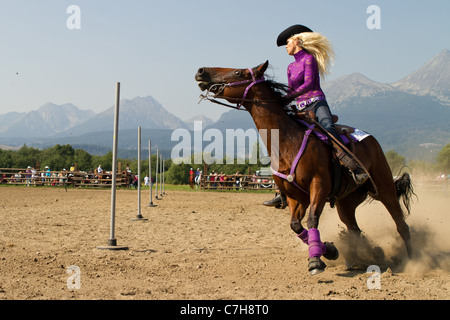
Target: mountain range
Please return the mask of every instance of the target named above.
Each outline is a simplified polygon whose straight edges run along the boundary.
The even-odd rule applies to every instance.
[[[435,157],[434,153],[450,142],[450,51],[444,50],[416,71],[394,83],[386,84],[374,81],[359,73],[350,74],[322,84],[332,112],[338,115],[341,123],[356,127],[375,135],[385,151],[393,149],[411,159],[421,159]],[[57,105],[48,102],[37,110],[26,113],[11,112],[0,115],[0,145],[9,146],[20,146],[25,143],[29,146],[44,148],[58,143],[81,147],[94,154],[106,152],[111,149],[114,112],[114,105],[98,114],[90,110],[81,110],[72,104]],[[171,141],[171,134],[174,129],[181,128],[192,130],[194,121],[202,121],[202,129],[215,128],[221,130],[243,128],[255,128],[251,117],[246,113],[233,110],[226,112],[215,122],[202,115],[197,116],[187,121],[182,120],[168,111],[151,96],[121,100],[119,128],[120,132],[119,148],[137,150],[137,127],[141,125],[143,142],[148,137],[162,150],[171,150],[178,142]]]

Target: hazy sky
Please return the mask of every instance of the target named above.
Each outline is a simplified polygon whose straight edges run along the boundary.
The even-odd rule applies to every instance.
[[[48,102],[59,104],[72,103],[81,108],[101,112],[114,104],[115,82],[121,82],[121,98],[151,95],[170,112],[185,120],[195,115],[204,114],[215,120],[228,109],[208,102],[198,104],[200,91],[194,79],[197,68],[204,66],[237,67],[242,68],[253,67],[267,60],[271,63],[271,73],[279,82],[286,82],[286,68],[293,58],[287,55],[285,49],[276,46],[276,38],[281,31],[292,24],[304,24],[328,37],[334,45],[336,56],[333,73],[328,80],[358,71],[373,80],[384,83],[394,82],[414,71],[445,49],[450,49],[450,0],[419,1],[415,0],[322,0],[306,1],[230,0],[224,1],[202,0],[69,0],[0,0],[0,37],[1,41],[0,80],[0,114],[15,111],[21,112],[34,110]],[[370,5],[377,5],[380,10],[379,20],[370,20],[374,13],[366,13]],[[371,22],[380,22],[381,29],[368,29],[367,19]],[[71,4],[79,7],[79,13],[66,11]],[[70,25],[81,29],[68,29],[67,19]]]

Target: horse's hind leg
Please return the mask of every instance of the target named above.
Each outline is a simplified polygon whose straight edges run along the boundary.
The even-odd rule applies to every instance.
[[[349,195],[344,198],[340,198],[336,200],[336,205],[339,217],[346,226],[349,232],[355,234],[360,235],[361,231],[357,223],[355,215],[356,208],[367,198],[367,191],[362,188],[359,188]]]
[[[384,205],[390,214],[396,224],[397,230],[400,235],[405,243],[406,248],[409,259],[413,257],[413,253],[412,248],[410,242],[410,234],[409,227],[404,219],[404,213],[397,199],[394,195],[386,199],[379,199]]]
[[[357,246],[361,241],[361,231],[357,223],[355,215],[356,208],[366,199],[367,195],[367,191],[362,188],[359,188],[345,198],[341,198],[336,201],[336,206],[339,217],[344,224],[346,225],[348,233],[348,239],[346,239],[346,250],[344,250],[344,254],[346,262],[347,269],[354,268],[361,264],[356,257],[357,257]]]

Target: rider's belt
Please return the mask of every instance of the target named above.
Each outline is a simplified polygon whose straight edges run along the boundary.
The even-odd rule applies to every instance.
[[[307,100],[304,100],[296,103],[298,104],[296,105],[298,110],[302,110],[303,109],[308,105],[317,101],[324,100],[325,100],[325,97],[323,96],[316,96],[318,97],[314,97]]]

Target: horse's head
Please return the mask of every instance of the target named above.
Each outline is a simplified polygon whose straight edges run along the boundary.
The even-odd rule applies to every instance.
[[[216,98],[223,98],[232,103],[238,101],[245,99],[248,89],[254,84],[263,81],[263,76],[268,66],[268,60],[266,62],[254,68],[250,69],[216,68],[200,68],[196,74],[195,79],[198,83],[198,85],[202,91],[207,90],[207,95],[212,92]]]

